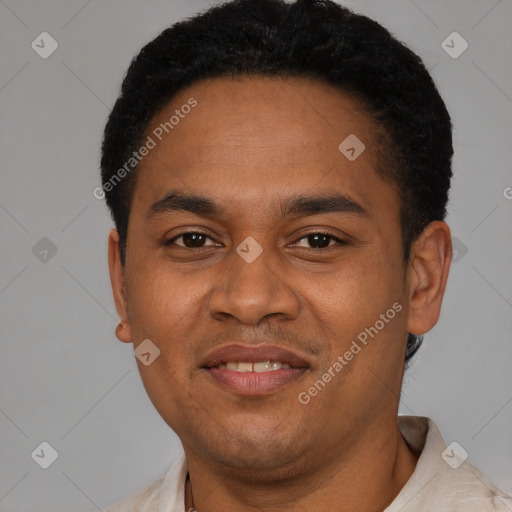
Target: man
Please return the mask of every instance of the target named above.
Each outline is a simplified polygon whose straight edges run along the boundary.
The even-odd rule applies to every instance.
[[[421,60],[375,22],[328,1],[242,0],[221,5],[168,29],[143,49],[131,64],[105,130],[102,161],[103,189],[116,226],[109,235],[109,264],[115,303],[121,320],[115,332],[120,341],[134,344],[142,381],[156,409],[181,440],[185,452],[165,477],[111,509],[115,511],[325,511],[508,511],[507,497],[455,451],[446,447],[434,423],[426,418],[397,417],[404,366],[438,319],[451,259],[450,231],[444,220],[451,175],[451,122],[447,110]]]

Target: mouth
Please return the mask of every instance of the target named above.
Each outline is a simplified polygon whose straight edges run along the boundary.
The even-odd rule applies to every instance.
[[[310,367],[306,360],[293,352],[273,345],[243,345],[235,344],[218,348],[210,352],[201,366],[214,381],[222,387],[239,395],[256,396],[271,394],[296,381],[306,373]]]
[[[270,371],[274,371],[282,369],[290,369],[292,368],[290,364],[279,361],[273,361],[268,360],[251,363],[247,361],[228,361],[228,362],[219,364],[214,368],[225,369],[240,372],[252,372],[261,373]]]

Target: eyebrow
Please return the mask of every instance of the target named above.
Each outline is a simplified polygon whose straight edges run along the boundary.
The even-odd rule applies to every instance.
[[[282,217],[297,216],[308,216],[321,214],[338,213],[356,214],[362,216],[369,217],[368,211],[355,201],[345,195],[337,194],[310,196],[300,195],[287,198],[279,205],[278,212]],[[193,194],[184,194],[178,191],[171,191],[163,198],[153,204],[145,215],[148,220],[154,217],[167,213],[184,211],[207,217],[222,217],[225,212],[224,208],[209,197]]]

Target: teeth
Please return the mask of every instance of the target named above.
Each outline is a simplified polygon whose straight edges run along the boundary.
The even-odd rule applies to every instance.
[[[238,366],[237,371],[242,372],[251,372],[253,369],[253,364],[249,362],[238,362]]]
[[[216,368],[223,369],[228,369],[233,371],[244,372],[255,372],[260,373],[262,372],[273,371],[281,369],[291,369],[290,364],[286,363],[282,363],[279,361],[270,361],[266,361],[256,362],[255,363],[247,362],[242,362],[230,361],[226,363],[219,364]]]
[[[257,362],[253,364],[253,371],[256,372],[265,372],[270,370],[271,368],[270,361],[265,361],[263,362]]]

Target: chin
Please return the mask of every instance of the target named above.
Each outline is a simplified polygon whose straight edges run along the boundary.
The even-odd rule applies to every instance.
[[[290,466],[293,461],[293,454],[287,453],[285,457],[282,453],[275,453],[261,452],[258,454],[251,453],[245,450],[230,454],[222,453],[218,453],[214,455],[217,462],[232,470],[235,477],[253,482],[257,481],[261,483],[274,481],[289,473],[285,468]]]
[[[281,432],[277,434],[274,428],[266,431],[249,429],[244,431],[230,434],[227,429],[223,435],[219,436],[214,446],[205,447],[205,451],[216,461],[237,471],[244,470],[248,472],[263,470],[267,472],[271,470],[278,470],[292,463],[297,457],[301,449],[297,441],[293,442],[295,436]],[[304,443],[304,436],[297,437]],[[265,475],[261,475],[262,479],[266,479]],[[209,440],[203,439],[203,443]]]

